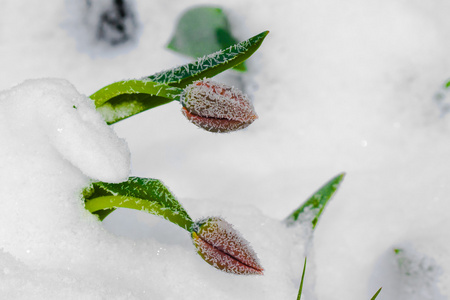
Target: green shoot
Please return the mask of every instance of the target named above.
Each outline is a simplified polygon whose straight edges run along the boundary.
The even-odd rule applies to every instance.
[[[378,295],[381,291],[382,287],[381,286],[378,290],[371,299],[371,300],[375,300]]]

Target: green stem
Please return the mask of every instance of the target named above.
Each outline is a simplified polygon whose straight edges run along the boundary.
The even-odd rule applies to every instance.
[[[141,80],[131,80],[115,82],[101,89],[89,97],[94,101],[96,108],[100,113],[108,124],[113,124],[119,121],[149,109],[174,101],[179,101],[183,90],[179,88],[170,86],[165,84],[152,82],[147,79]]]
[[[120,95],[125,94],[140,94],[140,93],[167,98],[174,100],[179,100],[179,96],[182,92],[182,89],[177,88],[166,85],[165,84],[157,83],[147,80],[129,80],[125,81],[121,81],[113,83],[101,89],[90,96],[95,102],[96,108],[104,104],[111,99]]]
[[[177,212],[172,211],[171,209],[165,208],[155,202],[148,201],[134,197],[117,195],[118,196],[104,196],[91,199],[85,202],[85,208],[92,213],[94,213],[105,210],[115,209],[120,207],[139,210],[148,212],[148,213],[160,216],[188,231],[190,231],[194,223],[191,219],[188,219],[182,216]]]

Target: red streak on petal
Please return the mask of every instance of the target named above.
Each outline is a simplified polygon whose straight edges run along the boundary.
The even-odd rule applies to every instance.
[[[259,267],[250,266],[242,262],[235,257],[212,245],[203,239],[196,233],[192,231],[192,236],[194,244],[198,250],[199,255],[207,262],[211,265],[217,268],[226,272],[237,274],[256,275],[263,275],[263,268]]]
[[[187,119],[194,124],[208,131],[213,132],[225,132],[234,131],[245,128],[251,124],[257,117],[247,122],[244,122],[219,118],[204,117],[193,114],[184,107],[182,107],[182,112]]]

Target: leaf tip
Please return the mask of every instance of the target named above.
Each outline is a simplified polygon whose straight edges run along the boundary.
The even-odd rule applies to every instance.
[[[382,289],[382,287],[380,287],[371,299],[371,300],[375,300],[381,291]]]
[[[343,173],[338,173],[340,174],[336,175],[335,179],[340,183],[346,176],[346,172],[341,172]]]

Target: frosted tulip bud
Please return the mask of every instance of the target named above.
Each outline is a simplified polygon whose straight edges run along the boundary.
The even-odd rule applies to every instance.
[[[182,112],[190,122],[210,132],[227,132],[242,129],[248,126],[258,118],[253,106],[248,97],[240,90],[226,85],[206,80],[200,80],[194,82],[186,87],[181,102],[183,106]]]
[[[227,222],[221,218],[217,217],[211,217],[195,222],[191,235],[193,243],[196,248],[199,255],[208,263],[216,268],[229,273],[249,275],[250,274],[263,275],[264,270],[260,264],[256,254],[247,241]]]

